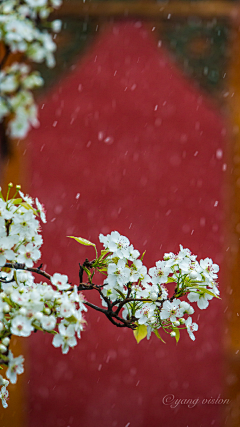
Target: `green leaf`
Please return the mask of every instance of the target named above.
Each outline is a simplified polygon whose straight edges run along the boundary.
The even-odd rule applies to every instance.
[[[166,343],[162,338],[159,333],[158,330],[154,330],[154,332],[158,339],[159,339],[164,343]]]
[[[169,276],[166,283],[169,283],[176,282],[176,278],[170,277]]]
[[[174,331],[176,335],[175,336],[176,342],[177,344],[180,338],[180,332],[178,328],[173,328],[173,332]]]
[[[102,260],[103,259],[105,255],[107,255],[108,252],[109,254],[109,250],[103,250],[102,249],[101,254],[99,258],[99,260]]]
[[[142,261],[146,252],[146,250],[145,250],[140,259]]]
[[[70,323],[74,323],[74,325],[77,321],[76,317],[73,315],[67,318],[65,319]]]
[[[141,340],[143,340],[147,335],[147,326],[145,325],[138,325],[136,329],[133,332],[135,338],[138,344]]]
[[[84,266],[82,266],[83,269],[86,273],[89,279],[91,278],[91,272]]]
[[[192,288],[190,289],[194,289],[194,288],[199,290],[204,293],[206,293],[210,295],[219,299],[221,299],[221,298],[208,289],[204,288],[206,287],[199,286],[197,287]]]
[[[86,239],[80,237],[68,236],[67,237],[75,239],[77,242],[83,245],[90,246],[95,246],[93,247],[97,246],[95,244],[91,242]]]
[[[98,267],[100,268],[97,267],[99,272],[106,272],[108,269],[105,267]]]
[[[74,239],[79,243],[86,246],[93,246],[95,250],[96,254],[96,258],[98,256],[96,248],[96,245],[95,244],[91,242],[86,239],[80,237],[68,236],[67,237]]]

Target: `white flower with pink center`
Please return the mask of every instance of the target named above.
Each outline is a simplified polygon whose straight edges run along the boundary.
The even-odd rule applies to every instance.
[[[155,284],[162,284],[167,282],[168,276],[172,271],[170,267],[167,265],[166,261],[160,261],[156,262],[156,267],[153,267],[149,269],[149,273],[152,278],[152,283]]]
[[[34,329],[31,323],[31,320],[22,315],[17,315],[17,316],[13,318],[11,325],[11,332],[13,335],[27,337],[31,335],[31,333]]]
[[[128,238],[119,234],[117,231],[113,231],[110,235],[105,236],[101,234],[100,233],[99,239],[104,245],[105,248],[114,253],[114,256],[121,258],[128,258],[129,254],[130,254],[130,250],[129,245],[130,247],[130,242]],[[133,253],[133,249],[131,247],[131,253]]]
[[[177,317],[182,317],[183,313],[183,311],[181,307],[180,306],[180,300],[175,299],[173,302],[168,301],[164,301],[160,314],[160,318],[163,320],[170,319],[171,322],[175,322],[177,319]]]
[[[59,334],[55,335],[53,339],[52,343],[54,347],[62,347],[62,353],[64,354],[68,353],[69,349],[69,347],[73,347],[77,345],[77,341],[75,335],[75,325],[72,324],[67,327],[66,327],[61,323],[58,328],[59,330]]]
[[[45,316],[41,317],[41,322],[42,328],[48,331],[50,331],[54,329],[56,325],[56,320],[55,316],[51,315],[49,316]]]
[[[149,303],[145,303],[140,309],[136,310],[136,311],[135,315],[138,320],[138,324],[145,324],[145,325],[150,322],[151,324],[151,321],[154,316],[154,311],[156,307],[153,304]]]
[[[67,290],[72,286],[68,284],[68,277],[67,275],[63,275],[58,273],[56,273],[52,276],[51,280],[52,284],[56,286],[59,290]]]
[[[10,349],[9,351],[8,358],[9,356],[8,368],[6,372],[6,375],[12,384],[15,384],[17,380],[17,374],[22,374],[24,371],[23,364],[24,360],[23,356],[20,356],[16,358],[14,358],[12,353]]]
[[[219,266],[218,265],[213,263],[212,259],[208,258],[203,259],[205,260],[200,260],[200,265],[203,270],[203,274],[205,275],[207,279],[212,280],[217,279],[217,274],[219,270]]]
[[[41,255],[41,252],[31,243],[29,243],[25,246],[21,245],[18,251],[19,253],[17,260],[19,263],[23,263],[27,266],[25,267],[33,267],[34,262],[35,262],[40,259]]]
[[[190,317],[189,316],[185,323],[188,332],[190,337],[194,342],[195,338],[193,331],[194,332],[198,330],[198,325],[196,323],[192,323],[192,318]]]

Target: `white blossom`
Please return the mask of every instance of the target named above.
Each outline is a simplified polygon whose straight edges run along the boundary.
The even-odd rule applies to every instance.
[[[72,324],[67,327],[66,327],[61,323],[58,328],[59,330],[59,334],[55,335],[53,339],[52,343],[54,347],[62,347],[62,353],[64,354],[68,353],[69,349],[69,347],[73,347],[77,345],[77,341],[75,335],[75,328]]]
[[[6,375],[9,380],[12,384],[15,384],[17,380],[17,374],[22,374],[24,371],[23,364],[24,360],[23,356],[20,356],[16,358],[14,358],[12,353],[9,349],[9,357],[8,368],[6,372]]]
[[[17,315],[17,316],[13,318],[11,326],[11,333],[14,335],[20,336],[27,337],[31,335],[31,333],[34,329],[31,323],[31,321],[24,316],[22,315]]]
[[[66,275],[62,275],[58,273],[54,273],[53,277],[51,279],[52,284],[56,286],[59,290],[67,290],[72,286],[68,284],[68,276]]]
[[[195,338],[194,333],[192,333],[198,330],[198,325],[196,323],[192,323],[192,318],[190,317],[189,316],[185,323],[186,327],[187,327],[187,331],[189,334],[190,337],[194,342]]]

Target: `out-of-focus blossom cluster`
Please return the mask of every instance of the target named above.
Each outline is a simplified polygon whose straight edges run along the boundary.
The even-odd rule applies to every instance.
[[[11,137],[18,138],[24,138],[28,132],[31,126],[38,126],[37,113],[37,108],[30,90],[43,84],[43,80],[38,73],[31,73],[30,68],[16,61],[12,66],[5,66],[5,59],[11,54],[20,54],[23,61],[28,60],[39,63],[45,61],[48,67],[53,67],[55,64],[54,53],[56,49],[56,45],[49,30],[55,33],[61,30],[61,21],[57,20],[51,22],[47,22],[50,13],[61,5],[61,0],[5,0],[0,3],[0,42],[5,53],[0,64],[0,121],[9,116],[9,124],[8,131]]]
[[[219,267],[209,258],[197,261],[196,256],[191,254],[190,249],[184,249],[180,244],[180,250],[178,254],[166,253],[163,260],[157,261],[155,266],[148,270],[143,264],[139,251],[132,246],[127,238],[115,231],[106,236],[100,234],[100,240],[108,253],[107,277],[104,282],[103,295],[115,303],[118,299],[123,309],[122,316],[131,321],[135,321],[138,326],[135,337],[139,340],[147,335],[148,339],[153,331],[160,339],[159,329],[169,333],[178,341],[180,336],[180,329],[187,329],[191,339],[195,340],[194,332],[198,330],[198,325],[192,322],[192,315],[195,311],[191,303],[196,303],[200,309],[206,309],[214,296],[218,296],[219,292],[216,280]],[[103,305],[107,305],[103,299]]]

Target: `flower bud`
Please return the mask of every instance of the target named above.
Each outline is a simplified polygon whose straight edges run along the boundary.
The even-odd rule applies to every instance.
[[[9,337],[6,337],[2,339],[2,343],[4,346],[8,346],[10,342],[10,341]]]
[[[59,32],[61,30],[62,24],[61,20],[57,20],[59,19],[52,21],[52,28],[54,32]]]
[[[27,312],[26,308],[25,307],[21,307],[19,311],[20,314],[24,316],[26,316]]]
[[[44,292],[44,296],[45,300],[51,300],[54,294],[54,291],[52,290],[47,291],[45,294]]]
[[[9,383],[9,381],[4,378],[0,375],[0,387],[3,386],[7,386]]]
[[[0,345],[0,353],[5,353],[7,351],[7,347],[5,345],[1,344]]]
[[[185,324],[185,319],[184,318],[180,318],[179,321],[181,325],[184,324]]]
[[[157,300],[158,296],[159,295],[155,292],[151,292],[150,294],[150,298],[154,301]]]
[[[43,310],[45,314],[50,315],[51,314],[51,310],[47,307],[45,307],[44,310]]]
[[[37,312],[34,314],[34,318],[37,320],[41,320],[43,316],[43,313],[41,312]]]
[[[10,311],[10,307],[6,302],[3,307],[3,311],[4,313],[8,313]]]
[[[173,322],[174,326],[180,326],[180,321],[175,321]]]
[[[196,279],[198,275],[197,275],[196,271],[192,271],[189,275],[190,279]]]
[[[170,334],[171,337],[175,337],[176,335],[176,334],[173,330]]]

